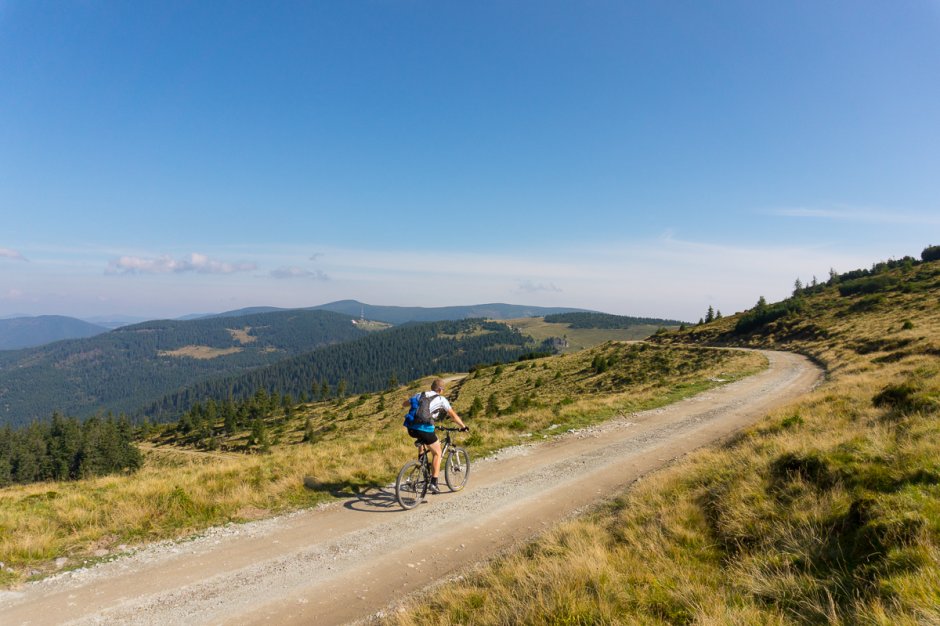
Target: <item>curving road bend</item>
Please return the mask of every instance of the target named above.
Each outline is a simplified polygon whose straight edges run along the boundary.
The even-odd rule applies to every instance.
[[[725,437],[815,387],[823,373],[807,359],[796,354],[765,351],[771,367],[761,373],[660,409],[633,414],[546,442],[512,448],[475,465],[465,491],[431,496],[414,511],[403,512],[394,501],[393,489],[377,489],[346,501],[261,522],[216,528],[189,542],[155,544],[130,556],[90,568],[69,572],[0,594],[0,620],[4,625],[95,624],[341,624],[365,618],[410,594],[532,536],[627,486],[639,477],[692,450]]]

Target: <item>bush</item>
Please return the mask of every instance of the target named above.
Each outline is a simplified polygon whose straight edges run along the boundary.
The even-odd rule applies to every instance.
[[[940,402],[937,398],[933,396],[911,381],[898,384],[892,384],[888,385],[872,398],[873,405],[882,408],[889,408],[903,414],[921,411],[925,412],[935,410]]]
[[[884,275],[879,276],[860,278],[841,283],[838,288],[841,296],[847,296],[861,294],[870,294],[888,290],[894,287],[898,284],[898,278]]]
[[[921,252],[921,257],[924,262],[940,260],[940,246],[928,246]]]
[[[767,305],[762,297],[756,307],[740,317],[735,326],[735,333],[743,333],[751,331],[787,315],[802,311],[803,307],[803,301],[799,298],[793,298],[771,305]]]

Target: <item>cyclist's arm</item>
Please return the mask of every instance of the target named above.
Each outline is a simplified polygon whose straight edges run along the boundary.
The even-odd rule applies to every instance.
[[[466,426],[457,413],[452,409],[454,408],[450,408],[446,410],[448,414],[461,428],[467,428]]]

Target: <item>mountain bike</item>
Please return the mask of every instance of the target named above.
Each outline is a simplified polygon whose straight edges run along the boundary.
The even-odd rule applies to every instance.
[[[415,445],[419,451],[417,459],[410,460],[401,469],[396,479],[395,492],[397,501],[406,510],[416,507],[426,496],[432,475],[432,456],[427,446],[416,441]],[[439,427],[435,430],[447,433],[442,441],[442,462],[446,484],[451,491],[456,492],[464,488],[469,477],[470,469],[470,458],[468,452],[463,448],[452,443],[450,433],[459,431],[462,429]]]

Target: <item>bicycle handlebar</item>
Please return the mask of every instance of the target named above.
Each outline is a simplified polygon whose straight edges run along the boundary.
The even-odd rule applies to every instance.
[[[438,430],[453,432],[464,432],[469,431],[469,427],[466,427],[466,431],[464,428],[442,427],[435,427],[437,431]]]

